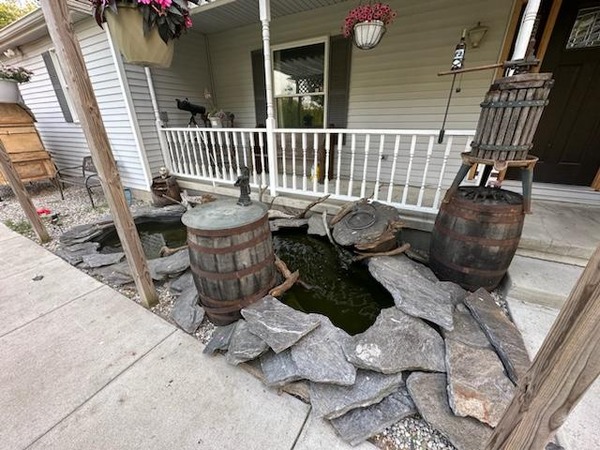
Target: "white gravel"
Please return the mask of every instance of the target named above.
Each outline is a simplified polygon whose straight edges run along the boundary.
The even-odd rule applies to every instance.
[[[58,213],[59,220],[57,225],[50,224],[50,217],[44,219],[52,241],[43,245],[52,252],[58,247],[58,237],[65,231],[76,225],[92,223],[107,215],[109,211],[105,200],[101,192],[94,192],[94,200],[99,207],[92,209],[85,189],[75,186],[65,187],[65,200],[61,200],[58,190],[51,183],[37,183],[28,186],[28,191],[36,208],[48,208],[53,213]],[[370,440],[382,450],[454,450],[453,446],[440,434],[418,416],[412,416],[395,424]],[[0,186],[0,221],[12,228],[16,226],[20,233],[36,241],[35,235],[28,223],[20,205],[11,190],[6,186]],[[152,308],[152,311],[164,319],[172,323],[170,315],[175,298],[169,291],[168,282],[157,285],[157,292],[159,296],[159,304]],[[211,323],[205,320],[194,336],[204,343],[208,342],[215,328]],[[124,295],[139,303],[139,297],[133,285],[120,287],[112,286]],[[140,201],[135,201],[131,207],[132,211],[148,205]],[[497,303],[503,304],[502,300],[496,296]]]

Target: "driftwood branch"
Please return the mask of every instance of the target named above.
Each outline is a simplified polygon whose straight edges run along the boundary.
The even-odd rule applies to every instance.
[[[284,276],[285,280],[283,283],[275,287],[268,292],[274,297],[279,297],[289,290],[299,279],[299,271],[291,272],[285,263],[279,257],[275,256],[275,260],[274,264],[282,275]]]
[[[385,252],[369,253],[360,253],[353,259],[356,261],[360,261],[371,257],[382,256],[392,256],[396,255],[401,254],[410,249],[410,245],[411,244],[407,243],[393,250]]]
[[[318,204],[323,202],[329,198],[331,194],[326,194],[328,195],[323,196],[312,202],[301,212],[295,216],[296,219],[300,219],[305,218],[305,216],[312,208]]]
[[[268,186],[264,186],[263,188],[262,185],[259,189],[259,193],[258,198],[260,203],[263,203],[263,198],[264,194],[268,188]]]
[[[271,219],[293,219],[295,215],[288,214],[282,211],[272,209],[268,209],[268,218]]]
[[[178,252],[187,248],[188,248],[188,245],[184,245],[179,247],[173,248],[166,246],[161,247],[159,254],[162,257],[164,257],[172,255]]]
[[[278,197],[278,195],[276,195],[276,196],[272,198],[271,203],[270,201],[269,209],[272,209],[275,201]]]
[[[332,236],[331,231],[327,222],[327,211],[325,210],[322,215],[323,225],[325,229],[326,234],[329,240],[332,245],[337,245]]]
[[[330,225],[333,226],[343,219],[344,217],[354,209],[356,205],[366,203],[368,199],[364,198],[356,202],[350,202],[345,204],[331,220]]]

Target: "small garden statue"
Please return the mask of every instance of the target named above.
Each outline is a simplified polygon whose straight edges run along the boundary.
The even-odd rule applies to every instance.
[[[252,203],[250,197],[251,190],[250,187],[250,182],[249,171],[248,167],[244,166],[241,169],[241,175],[237,179],[234,185],[240,187],[240,196],[238,200],[237,204],[241,206],[248,206]]]

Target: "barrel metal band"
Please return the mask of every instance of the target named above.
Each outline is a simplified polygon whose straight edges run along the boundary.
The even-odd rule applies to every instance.
[[[493,101],[483,102],[479,105],[482,107],[495,108],[520,107],[545,106],[548,104],[548,100],[517,100],[513,101]]]
[[[474,143],[470,143],[472,148],[483,150],[509,151],[526,151],[530,150],[533,146],[533,144],[519,145],[502,145],[482,144]]]
[[[187,228],[188,233],[198,236],[205,237],[228,237],[234,234],[238,234],[246,232],[251,231],[259,227],[268,221],[268,215],[265,214],[263,217],[256,221],[239,227],[233,228],[222,229],[214,230],[209,230],[199,229],[188,227]]]
[[[440,253],[437,253],[433,258],[446,267],[456,271],[460,273],[468,274],[469,275],[494,276],[505,275],[507,268],[496,270],[488,270],[461,266],[451,262],[444,258],[440,257]]]
[[[266,236],[270,235],[270,231],[268,228],[263,230],[260,234],[247,241],[242,242],[237,244],[226,247],[219,248],[209,247],[202,246],[188,239],[188,245],[193,249],[201,253],[206,254],[212,254],[216,255],[232,253],[247,249],[253,247],[257,244],[265,240]]]
[[[222,302],[202,294],[200,296],[200,302],[205,310],[211,315],[223,315],[238,311],[243,308],[253,303],[257,300],[267,295],[275,281],[275,277],[273,277],[267,288],[265,288],[255,293],[243,297],[238,300],[229,302]]]
[[[218,272],[210,272],[202,270],[194,265],[192,267],[193,272],[202,277],[212,280],[228,280],[239,279],[243,277],[254,273],[259,271],[270,264],[272,264],[274,260],[274,255],[271,254],[265,259],[258,263],[243,269],[238,270],[236,271],[220,273]]]
[[[485,238],[477,236],[468,236],[454,231],[438,223],[437,222],[434,226],[436,230],[445,236],[447,236],[457,241],[468,243],[475,243],[481,245],[496,247],[516,247],[520,240],[520,233],[518,237],[501,239]]]

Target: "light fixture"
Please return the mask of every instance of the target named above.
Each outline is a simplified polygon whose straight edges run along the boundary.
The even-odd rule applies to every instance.
[[[489,28],[485,25],[481,25],[481,22],[478,22],[476,26],[468,30],[468,37],[471,48],[478,48]]]

